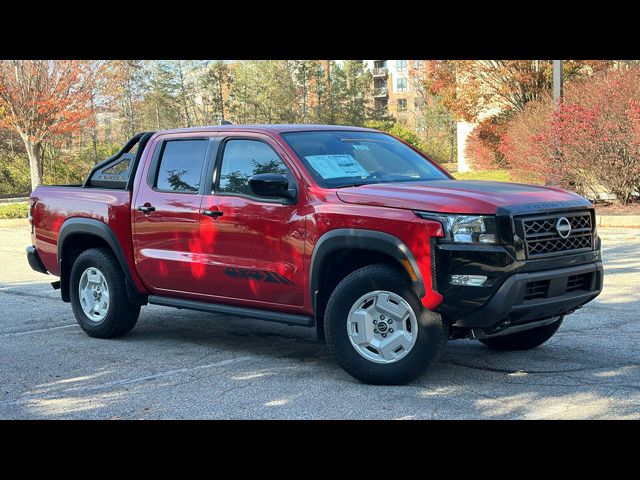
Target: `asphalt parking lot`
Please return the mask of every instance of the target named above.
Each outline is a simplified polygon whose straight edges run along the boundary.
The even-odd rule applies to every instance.
[[[451,341],[441,362],[412,384],[400,387],[363,386],[340,369],[310,329],[153,306],[144,307],[137,326],[128,336],[113,340],[91,339],[76,324],[69,304],[64,304],[49,283],[53,278],[29,270],[23,250],[30,242],[28,228],[0,228],[0,419],[66,418],[109,419],[465,419],[602,419],[640,419],[640,232],[636,229],[600,229],[605,251],[605,290],[597,300],[567,318],[557,334],[546,345],[528,352],[493,352],[478,342],[463,340]]]

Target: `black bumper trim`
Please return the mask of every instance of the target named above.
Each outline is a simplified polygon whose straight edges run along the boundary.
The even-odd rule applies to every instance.
[[[507,278],[500,288],[484,306],[471,314],[457,318],[453,325],[457,327],[474,328],[489,328],[505,320],[513,324],[523,323],[566,314],[592,300],[599,295],[602,289],[603,268],[601,261],[589,264],[544,271],[515,274]],[[526,284],[531,281],[560,279],[587,273],[596,273],[590,291],[580,291],[526,301],[522,300]]]
[[[26,248],[28,262],[30,266],[33,270],[38,272],[47,274],[48,272],[46,268],[42,262],[39,256],[35,247],[32,245]]]

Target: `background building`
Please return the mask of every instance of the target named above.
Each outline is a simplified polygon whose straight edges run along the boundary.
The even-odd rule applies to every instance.
[[[425,105],[429,106],[432,101],[430,96],[425,94],[423,83],[426,63],[422,60],[366,60],[367,65],[373,76],[374,88],[374,108],[380,115],[389,114],[395,117],[398,122],[420,134],[424,129],[422,114]]]
[[[462,170],[467,169],[464,157],[464,142],[472,126],[462,124],[462,139],[458,133],[456,154],[456,125],[436,98],[427,91],[424,84],[428,66],[426,60],[364,60],[373,76],[374,88],[374,107],[379,118],[389,115],[395,118],[398,123],[413,131],[431,148],[430,152],[433,157],[436,150],[439,158],[454,161],[456,155],[458,163],[462,165]]]

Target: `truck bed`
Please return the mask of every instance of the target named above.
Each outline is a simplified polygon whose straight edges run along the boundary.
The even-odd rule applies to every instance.
[[[38,186],[31,195],[31,215],[33,219],[32,240],[40,255],[42,261],[48,271],[54,275],[59,275],[59,268],[57,256],[57,241],[60,228],[67,219],[75,217],[92,218],[105,223],[112,229],[121,245],[127,260],[133,263],[133,257],[130,215],[131,192],[126,190],[120,190],[96,188],[88,188],[80,186]]]

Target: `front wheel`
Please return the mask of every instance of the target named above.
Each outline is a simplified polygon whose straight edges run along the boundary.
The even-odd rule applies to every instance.
[[[100,338],[111,338],[123,335],[131,330],[136,324],[140,311],[140,305],[134,305],[130,303],[125,288],[125,278],[121,268],[111,251],[105,248],[91,248],[81,253],[73,264],[70,280],[70,290],[72,307],[79,326],[90,336]]]
[[[376,264],[363,267],[353,272],[340,282],[329,298],[324,320],[327,344],[340,366],[355,378],[365,383],[391,385],[404,384],[416,378],[441,357],[448,337],[447,324],[443,322],[440,316],[425,309],[413,291],[408,280],[401,270],[386,264]]]
[[[525,350],[534,348],[541,345],[550,339],[556,332],[562,323],[564,317],[562,316],[555,321],[546,325],[516,333],[492,338],[480,339],[482,343],[491,348],[497,350]]]

